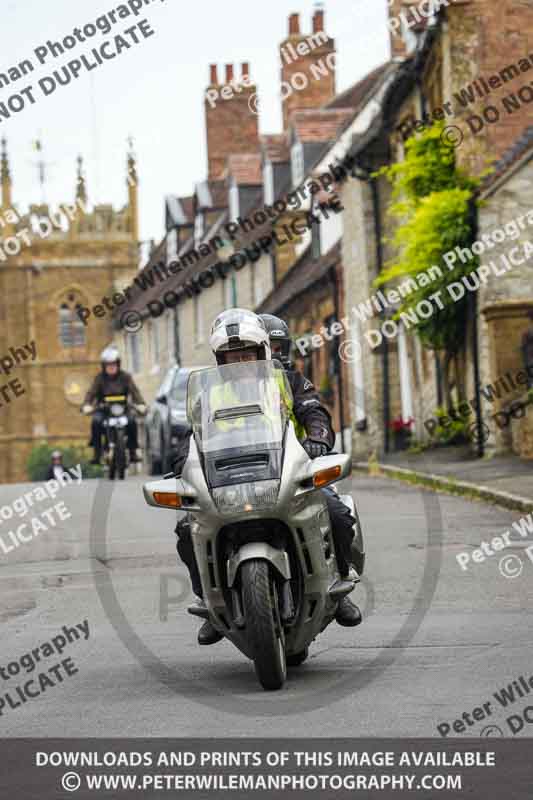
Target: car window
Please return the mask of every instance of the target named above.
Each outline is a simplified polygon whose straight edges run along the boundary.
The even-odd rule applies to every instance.
[[[185,407],[186,401],[187,384],[190,370],[181,369],[176,372],[172,386],[171,393],[173,404]]]
[[[157,396],[166,395],[169,393],[175,374],[179,374],[179,370],[177,371],[172,367],[167,373],[158,391]]]

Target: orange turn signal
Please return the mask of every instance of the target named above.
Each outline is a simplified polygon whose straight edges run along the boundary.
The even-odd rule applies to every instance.
[[[172,492],[154,492],[153,495],[155,501],[158,505],[170,508],[180,508],[182,504],[181,500],[181,496],[176,493]]]
[[[321,470],[315,473],[313,477],[313,484],[315,488],[322,488],[340,477],[342,469],[340,465],[336,465],[336,466]]]

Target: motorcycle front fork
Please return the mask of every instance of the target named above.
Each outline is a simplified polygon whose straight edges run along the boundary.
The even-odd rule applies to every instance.
[[[282,585],[280,615],[282,623],[288,623],[295,617],[295,608],[293,595],[290,580],[285,580]],[[240,628],[244,627],[245,623],[241,600],[240,592],[233,586],[231,591],[234,621],[236,626]]]

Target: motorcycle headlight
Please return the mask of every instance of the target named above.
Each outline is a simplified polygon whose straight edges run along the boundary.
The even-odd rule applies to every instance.
[[[125,408],[124,406],[120,404],[115,403],[110,406],[110,409],[111,415],[117,417],[122,416],[125,412]]]
[[[217,488],[212,490],[212,496],[218,511],[222,514],[229,514],[265,510],[275,507],[278,496],[278,480],[267,480],[254,483],[237,484]]]

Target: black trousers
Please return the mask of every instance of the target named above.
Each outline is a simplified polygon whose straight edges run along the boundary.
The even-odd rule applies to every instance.
[[[326,500],[332,528],[332,534],[334,542],[338,568],[341,575],[347,575],[352,558],[351,545],[355,535],[354,528],[356,521],[350,510],[341,500],[333,488],[327,486],[322,492]]]
[[[188,569],[194,594],[202,598],[203,596],[201,581],[192,543],[190,522],[187,515],[177,523],[175,530],[177,537],[176,548],[179,556]]]
[[[94,448],[96,453],[100,454],[102,446],[101,443],[104,432],[103,423],[105,416],[103,411],[97,410],[93,413],[91,425],[91,438],[89,444]],[[130,451],[138,449],[138,427],[133,413],[127,412],[128,424],[126,429],[128,444],[128,448]]]
[[[322,490],[325,497],[331,522],[338,567],[341,575],[347,574],[352,558],[351,548],[354,537],[354,525],[356,521],[349,509],[340,499],[336,493],[330,486]],[[185,517],[177,523],[175,530],[177,537],[177,551],[182,561],[188,568],[194,593],[199,597],[203,597],[201,582],[192,543],[189,519]]]

